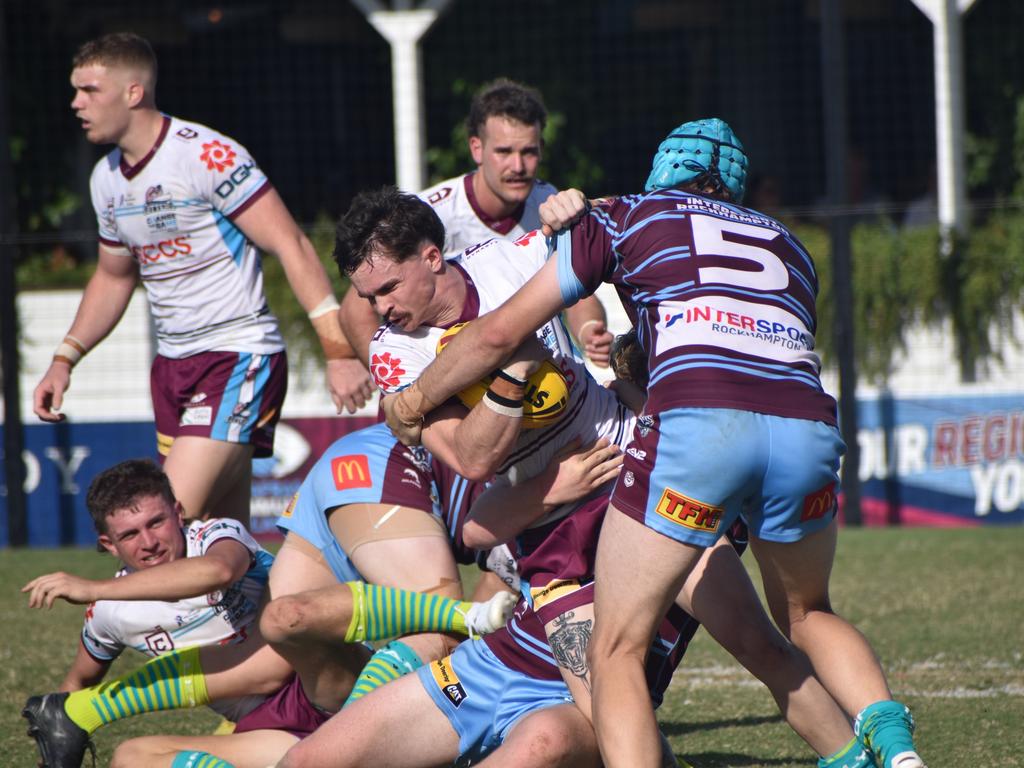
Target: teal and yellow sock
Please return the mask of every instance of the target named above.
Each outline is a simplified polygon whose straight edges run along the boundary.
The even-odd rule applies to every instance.
[[[343,705],[343,708],[384,684],[418,669],[423,663],[415,651],[401,641],[392,641],[375,652],[359,675],[348,698]]]
[[[217,757],[201,751],[183,751],[176,754],[171,764],[171,768],[234,768],[233,765]]]
[[[855,718],[854,732],[874,755],[880,768],[892,768],[893,759],[904,753],[916,751],[912,736],[915,726],[913,719],[908,708],[899,702],[883,699],[864,708]]]
[[[846,745],[831,755],[819,759],[817,768],[877,768],[869,750],[855,737]]]
[[[416,592],[355,581],[346,582],[353,595],[353,615],[344,640],[349,643],[382,640],[418,632],[466,632],[465,613],[474,604],[438,595]]]
[[[194,707],[208,703],[209,699],[199,659],[199,647],[192,647],[155,658],[133,672],[111,681],[70,693],[65,703],[65,710],[70,719],[89,734],[109,723],[146,712]]]

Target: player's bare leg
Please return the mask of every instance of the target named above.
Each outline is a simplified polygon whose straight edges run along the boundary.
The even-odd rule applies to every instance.
[[[521,719],[510,731],[501,747],[478,764],[490,768],[597,768],[601,765],[600,755],[592,726],[576,705],[568,703],[543,709],[532,713]]]
[[[836,545],[836,522],[830,526],[797,542],[775,543],[751,537],[751,546],[760,567],[767,601],[773,617],[784,634],[809,657],[818,677],[844,710],[852,716],[872,702],[889,698],[890,693],[878,660],[864,636],[848,622],[833,612],[829,599],[828,584]]]
[[[170,480],[177,499],[184,506],[186,519],[204,519],[212,517],[225,517],[235,519],[248,526],[250,519],[250,508],[252,475],[251,466],[254,449],[252,445],[228,442],[204,437],[186,435],[175,438],[164,464],[164,469]]]
[[[783,638],[767,616],[739,558],[729,541],[724,536],[716,545],[706,551],[685,582],[677,604],[700,622],[713,638],[769,689],[790,726],[820,755],[831,755],[847,745],[854,737],[848,720],[814,675],[805,657]]]
[[[287,682],[293,672],[293,667],[260,637],[257,630],[253,628],[253,635],[243,643],[225,646],[206,646],[199,649],[199,656],[208,695],[212,701],[258,694],[268,695],[277,691]]]
[[[162,735],[142,737],[123,742],[116,748],[110,764],[111,768],[137,768],[142,765],[151,768],[170,768],[174,759],[179,753],[197,751],[208,753],[228,762],[236,768],[265,768],[281,758],[299,739],[286,731],[274,730],[258,730],[239,734],[232,734],[221,736],[184,736]]]
[[[279,768],[360,768],[371,765],[386,765],[390,768],[430,768],[434,766],[449,765],[459,756],[459,738],[447,718],[437,707],[415,675],[407,675],[372,692],[343,710],[292,748],[278,764]]]
[[[593,720],[604,763],[609,768],[624,766],[658,768],[661,754],[660,738],[644,674],[644,660],[658,624],[681,589],[686,576],[703,552],[701,548],[673,540],[646,527],[610,506],[599,539],[595,572],[595,626],[588,654],[593,683]]]

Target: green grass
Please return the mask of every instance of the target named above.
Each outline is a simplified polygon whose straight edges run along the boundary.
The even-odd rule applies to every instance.
[[[1024,648],[1024,527],[981,530],[900,529],[843,531],[834,572],[832,593],[835,608],[858,625],[872,641],[887,670],[896,696],[911,706],[918,721],[918,743],[931,768],[999,768],[1024,765]],[[659,717],[677,752],[698,768],[796,768],[815,764],[810,749],[787,728],[768,693],[704,634],[699,634],[675,678]],[[82,550],[0,550],[0,696],[5,705],[0,713],[0,763],[13,766],[35,765],[36,756],[18,712],[27,695],[56,688],[74,654],[83,608],[63,604],[50,611],[29,611],[18,588],[33,576],[58,569],[99,577],[112,573],[111,558]],[[200,711],[143,716],[102,729],[96,736],[101,765],[107,762],[117,741],[133,736],[160,732],[209,733],[218,721],[210,711]],[[131,652],[116,664],[115,673],[137,665],[141,657]]]

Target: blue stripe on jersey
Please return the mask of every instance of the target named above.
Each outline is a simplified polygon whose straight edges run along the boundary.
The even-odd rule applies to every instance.
[[[244,234],[233,222],[217,210],[212,210],[215,221],[222,238],[236,265],[240,265],[245,252],[246,238]]]
[[[571,234],[570,230],[565,230],[557,236],[558,268],[558,278],[562,299],[566,306],[574,305],[585,293],[584,287],[572,268],[572,259]]]
[[[616,237],[616,244],[624,241],[653,223],[660,221],[677,219],[684,220],[690,211],[673,211],[663,211],[648,217],[632,225]]]
[[[446,526],[448,530],[450,539],[454,542],[459,521],[459,515],[462,508],[462,502],[469,484],[467,480],[461,476],[456,475],[451,487],[446,513]]]
[[[681,245],[664,249],[653,254],[644,261],[628,272],[624,273],[624,277],[628,279],[647,267],[657,262],[667,262],[687,258],[691,255],[689,246]]]
[[[147,212],[147,206],[143,203],[142,205],[126,206],[115,208],[115,217],[120,217],[136,215]],[[184,208],[197,205],[201,206],[208,205],[208,201],[199,198],[180,201],[160,201],[162,207],[170,202],[172,208]]]
[[[816,295],[816,290],[808,279],[792,264],[787,264],[786,266],[791,277],[795,277],[811,295]]]
[[[548,644],[540,642],[539,640],[526,632],[519,625],[517,619],[513,618],[507,625],[509,635],[519,647],[528,653],[548,664],[557,668],[557,664]]]
[[[261,409],[261,403],[271,374],[270,365],[265,362],[257,366],[253,386],[256,396],[247,404],[247,409],[250,413],[250,417],[245,420],[239,435],[239,442],[248,443],[253,431],[260,419]]]
[[[238,353],[239,358],[228,379],[222,397],[211,432],[211,439],[227,440],[230,423],[228,419],[233,415],[233,411],[239,400],[239,392],[245,380],[245,376],[253,357],[252,353]]]
[[[736,372],[770,380],[797,380],[821,392],[820,381],[816,375],[778,366],[772,366],[766,363],[743,363],[735,359],[722,356],[693,354],[672,359],[656,367],[651,376],[649,387],[667,376],[682,370],[702,368],[714,368]],[[773,373],[765,368],[779,370],[781,373]],[[695,362],[679,362],[689,360]]]

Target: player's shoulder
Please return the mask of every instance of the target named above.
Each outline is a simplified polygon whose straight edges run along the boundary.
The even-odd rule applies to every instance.
[[[248,156],[248,150],[235,139],[201,123],[171,117],[169,130],[164,143],[172,156],[179,161],[178,167],[195,167],[208,170],[223,170],[236,164],[236,158],[240,156]]]
[[[460,195],[464,186],[465,175],[461,175],[440,182],[421,191],[418,196],[437,210],[444,210],[449,209],[453,206]]]
[[[254,541],[250,533],[241,522],[230,518],[212,518],[205,520],[195,520],[187,525],[185,531],[187,546],[187,556],[195,556],[203,553],[205,545],[215,540],[226,537],[237,539],[248,547]]]
[[[536,179],[531,190],[530,198],[538,204],[543,202],[550,196],[560,191],[553,185],[540,179]]]

